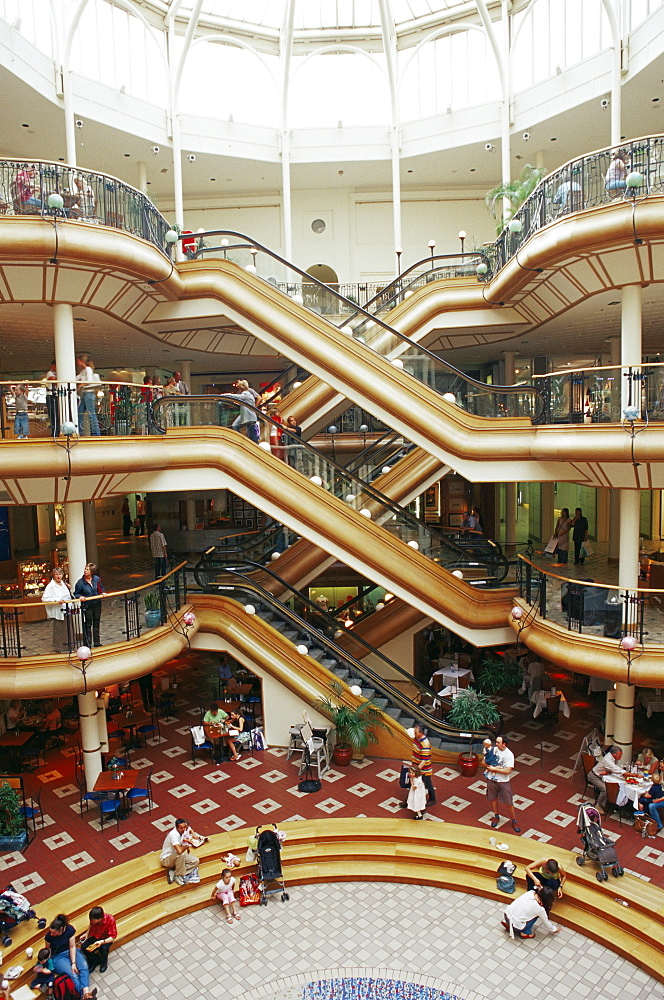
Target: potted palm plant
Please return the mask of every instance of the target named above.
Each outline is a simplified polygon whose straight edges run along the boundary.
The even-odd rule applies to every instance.
[[[482,662],[482,669],[476,682],[477,689],[482,693],[488,695],[495,695],[513,687],[519,689],[523,677],[521,667],[515,662],[506,661],[503,657],[487,656]]]
[[[458,693],[447,716],[446,721],[458,728],[462,732],[471,736],[468,750],[461,752],[458,757],[458,764],[462,775],[469,776],[476,775],[479,765],[480,759],[473,749],[479,730],[500,725],[502,720],[499,712],[492,700],[486,695],[469,688]]]
[[[339,766],[348,766],[354,752],[363,753],[368,745],[377,743],[376,729],[383,729],[389,731],[389,726],[384,722],[381,710],[368,699],[355,706],[345,704],[340,701],[344,690],[340,682],[334,682],[331,686],[337,700],[336,704],[328,698],[320,700],[315,704],[315,708],[331,721],[336,731],[336,742],[333,753],[333,761]]]
[[[507,183],[501,183],[485,194],[485,202],[496,223],[496,231],[499,236],[507,223],[535,189],[545,173],[545,169],[535,167],[527,163],[523,168],[518,178]],[[505,214],[502,206],[505,199],[509,202],[509,209]]]
[[[28,837],[25,819],[21,813],[21,802],[16,790],[5,781],[0,786],[0,851],[4,852],[17,851],[23,851],[27,844]]]

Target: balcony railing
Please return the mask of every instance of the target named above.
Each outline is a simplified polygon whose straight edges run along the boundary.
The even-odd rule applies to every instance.
[[[578,633],[620,640],[625,636],[632,636],[640,643],[646,641],[649,634],[659,635],[661,631],[661,617],[664,612],[664,590],[638,588],[631,590],[596,581],[589,577],[585,579],[569,578],[536,565],[525,556],[519,554],[517,565],[517,584],[522,599],[533,608],[535,614]]]
[[[627,386],[626,402],[634,408],[634,419],[645,422],[664,420],[664,364],[656,363],[633,367],[610,366],[559,371],[541,376],[534,376],[533,381],[539,388],[544,407],[539,423],[555,424],[560,423],[598,424],[607,423],[619,423],[623,421],[623,387]]]
[[[100,634],[104,641],[102,645],[138,639],[145,630],[167,624],[170,615],[180,610],[187,600],[186,562],[181,562],[161,578],[154,582],[127,590],[110,592],[100,597],[87,600],[72,599],[63,607],[66,632],[66,638],[62,648],[56,652],[73,655],[80,646],[94,647],[92,616],[86,615],[86,608],[97,601],[101,605]],[[39,655],[54,655],[50,633],[45,637],[43,622],[25,622],[26,608],[46,608],[49,602],[35,601],[5,602],[0,605],[0,657],[11,658]],[[69,585],[73,591],[74,582]]]
[[[37,216],[53,220],[64,219],[111,227],[130,233],[152,243],[163,251],[168,250],[164,235],[171,228],[146,195],[115,177],[56,162],[1,159],[0,164],[0,215]],[[60,196],[61,201],[50,196]]]

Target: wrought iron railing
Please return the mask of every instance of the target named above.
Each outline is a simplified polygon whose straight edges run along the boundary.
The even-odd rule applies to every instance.
[[[127,590],[109,592],[100,597],[84,600],[72,598],[63,608],[64,614],[63,647],[58,652],[73,655],[82,645],[91,648],[98,644],[93,641],[100,631],[105,639],[104,646],[110,642],[131,641],[140,637],[143,631],[167,624],[171,615],[180,610],[187,600],[186,562],[181,562],[156,581]],[[36,601],[4,602],[0,605],[0,655],[4,658],[18,658],[38,655],[53,656],[54,651],[43,647],[51,644],[51,635],[45,642],[43,623],[24,621],[26,608],[45,608],[50,602]],[[101,623],[94,625],[94,615],[89,613],[91,605],[98,601],[102,609]]]
[[[619,423],[624,420],[623,399],[634,409],[631,415],[633,419],[647,422],[664,420],[664,364],[657,363],[631,367],[610,366],[558,371],[541,376],[534,376],[533,380],[539,389],[545,406],[538,423],[556,424],[561,423]],[[629,389],[623,398],[623,386]]]
[[[56,162],[0,159],[0,215],[37,216],[53,220],[65,219],[106,226],[128,232],[150,242],[165,252],[169,250],[164,236],[171,227],[145,194],[113,176]]]

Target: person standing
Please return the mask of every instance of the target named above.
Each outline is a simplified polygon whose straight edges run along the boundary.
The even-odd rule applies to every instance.
[[[107,971],[109,952],[117,937],[117,927],[115,919],[112,915],[105,913],[102,907],[96,906],[89,911],[89,926],[87,932],[80,936],[80,945],[88,963],[89,971],[97,969],[102,974]]]
[[[17,386],[12,387],[15,404],[14,433],[17,439],[25,439],[29,437],[29,422],[28,411],[29,407],[28,394],[28,387],[27,383],[22,383]]]
[[[411,766],[408,771],[410,787],[408,794],[407,803],[408,809],[415,813],[414,820],[423,820],[427,802],[427,792],[419,768]]]
[[[183,379],[179,371],[176,371],[173,373],[173,377],[178,393],[185,396],[190,395],[190,391],[188,385]]]
[[[484,774],[487,784],[487,797],[491,809],[494,814],[490,824],[492,828],[496,828],[500,822],[499,803],[503,804],[511,820],[512,826],[515,833],[520,833],[521,829],[517,822],[514,809],[510,775],[514,767],[514,755],[508,748],[506,739],[499,735],[496,739],[496,751],[498,758],[498,764],[492,765],[486,764]]]
[[[67,604],[73,599],[69,587],[64,581],[64,570],[57,565],[52,572],[52,579],[46,587],[41,599],[46,605],[46,614],[53,622],[53,647],[56,653],[62,653],[64,648],[67,644],[67,635],[66,618]]]
[[[152,673],[147,674],[138,678],[139,690],[140,688],[144,711],[149,714],[154,708],[154,690]]]
[[[233,429],[246,434],[253,442],[258,443],[257,416],[255,410],[249,408],[256,405],[256,399],[255,390],[251,389],[246,379],[237,380],[236,386],[239,391],[235,393],[222,393],[220,398],[236,400],[240,404],[240,412],[231,425]],[[221,420],[222,427],[225,421]]]
[[[131,533],[131,526],[132,522],[128,497],[125,496],[122,505],[123,531],[123,536],[129,537]]]
[[[414,730],[411,765],[418,769],[428,794],[428,805],[436,805],[436,795],[432,780],[433,769],[432,760],[431,744],[427,737],[427,731],[419,724],[415,724]],[[408,801],[402,802],[402,808],[408,808]]]
[[[53,360],[49,370],[41,381],[47,386],[46,406],[51,432],[54,437],[58,435],[60,431],[60,423],[58,399],[58,394],[56,360]]]
[[[588,773],[587,777],[588,783],[598,791],[597,805],[605,811],[607,802],[607,791],[604,776],[609,775],[621,780],[624,775],[624,769],[619,763],[622,757],[622,750],[614,744],[605,755],[599,759],[592,769]]]
[[[85,644],[92,648],[101,646],[100,637],[101,602],[102,596],[106,593],[100,578],[95,572],[97,568],[94,563],[86,563],[83,575],[77,582],[74,589],[74,597],[81,599],[81,607]]]
[[[583,516],[581,507],[575,508],[575,515],[572,521],[572,536],[574,544],[574,565],[583,565],[585,561],[585,555],[582,555],[581,551],[583,543],[588,540],[588,520]]]
[[[184,885],[187,877],[199,866],[199,859],[191,853],[191,848],[185,841],[183,845],[183,837],[188,830],[188,823],[185,819],[177,818],[173,828],[165,838],[160,856],[161,866],[167,869],[167,878],[170,885],[174,880],[180,885]],[[206,839],[196,835],[201,840]]]
[[[554,536],[557,540],[556,553],[559,564],[567,564],[568,560],[569,544],[569,534],[572,527],[572,521],[570,517],[568,508],[562,508],[560,516],[558,517],[554,531]]]
[[[97,391],[99,384],[99,378],[95,374],[93,360],[86,354],[77,356],[77,365],[80,373],[76,376],[76,381],[81,386],[78,406],[79,424],[79,433],[83,434],[83,416],[88,413],[90,432],[90,436],[100,436],[100,431],[96,408],[97,404]]]
[[[138,534],[143,535],[145,534],[146,504],[145,500],[141,498],[139,494],[136,494],[136,504],[137,518],[139,522],[139,530]]]
[[[167,542],[161,530],[161,525],[157,523],[150,537],[150,547],[154,562],[154,567],[155,579],[159,579],[167,574]]]

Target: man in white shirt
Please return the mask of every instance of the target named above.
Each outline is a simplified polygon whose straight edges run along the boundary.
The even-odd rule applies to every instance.
[[[88,355],[82,354],[77,357],[77,365],[80,373],[76,376],[76,381],[81,386],[78,406],[79,424],[79,433],[83,433],[83,423],[84,413],[88,414],[91,436],[100,436],[100,431],[96,409],[97,392],[100,384],[99,377],[94,374],[94,363]]]
[[[588,773],[587,780],[599,793],[597,803],[600,808],[605,809],[607,802],[607,793],[604,775],[613,775],[617,778],[621,779],[624,774],[624,768],[618,764],[622,756],[622,750],[618,747],[614,745],[609,750]]]
[[[166,575],[167,569],[167,542],[161,530],[161,524],[156,524],[154,529],[149,538],[151,551],[154,561],[155,580]]]
[[[499,802],[503,803],[512,823],[512,827],[515,833],[520,833],[521,829],[516,820],[510,781],[510,775],[514,767],[514,755],[508,748],[506,739],[500,735],[496,739],[496,751],[498,758],[498,765],[485,765],[484,775],[487,782],[487,796],[493,815],[490,826],[495,829],[500,821]]]
[[[170,885],[175,880],[179,885],[184,885],[186,878],[199,864],[199,858],[192,854],[190,845],[184,835],[189,833],[201,841],[207,839],[189,830],[189,823],[184,819],[180,818],[175,821],[174,827],[165,838],[160,856],[161,866],[167,869],[167,878]]]

